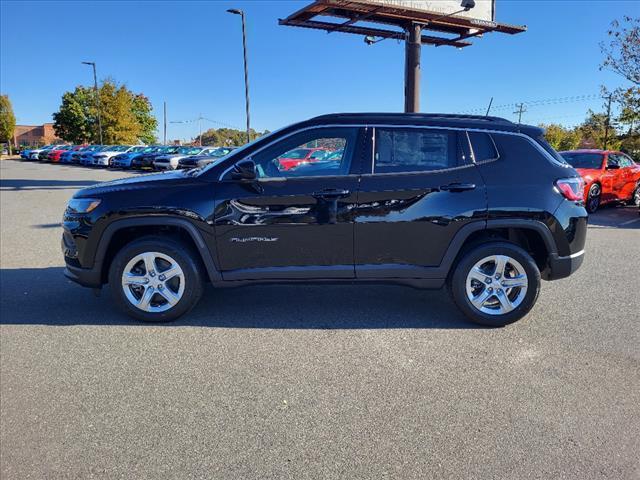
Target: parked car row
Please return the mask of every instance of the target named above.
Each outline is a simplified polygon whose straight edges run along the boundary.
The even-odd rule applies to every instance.
[[[204,147],[155,145],[157,146],[133,145],[49,145],[45,147],[21,151],[21,157],[26,160],[79,165],[130,169],[167,170],[183,169],[203,167],[230,153],[235,147]]]

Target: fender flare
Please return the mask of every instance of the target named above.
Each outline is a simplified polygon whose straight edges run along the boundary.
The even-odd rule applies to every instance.
[[[456,234],[452,240],[444,255],[440,265],[433,274],[442,276],[443,278],[447,276],[463,246],[472,233],[479,231],[497,228],[507,228],[528,229],[533,230],[540,234],[550,256],[557,253],[557,247],[551,231],[547,225],[542,222],[536,220],[518,219],[494,219],[496,220],[479,221],[470,223],[461,228]]]
[[[104,230],[100,239],[94,258],[94,268],[102,274],[102,268],[108,248],[115,233],[124,228],[143,226],[174,226],[184,229],[190,236],[196,246],[204,264],[211,282],[222,280],[222,277],[215,264],[212,253],[209,249],[197,227],[187,220],[167,215],[168,216],[136,217],[117,220],[109,224]]]

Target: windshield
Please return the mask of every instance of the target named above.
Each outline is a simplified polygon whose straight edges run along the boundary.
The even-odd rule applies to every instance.
[[[129,151],[132,152],[137,152],[148,151],[148,148],[150,147],[139,146],[135,146]]]
[[[561,155],[571,166],[575,168],[592,169],[601,169],[603,160],[603,155],[599,153],[585,153],[567,152],[563,152]]]
[[[165,147],[158,151],[163,152],[169,154],[178,153],[181,147],[174,146],[172,147]]]

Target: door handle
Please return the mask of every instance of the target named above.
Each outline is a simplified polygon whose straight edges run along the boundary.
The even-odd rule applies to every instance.
[[[439,186],[439,190],[444,191],[459,192],[476,189],[476,184],[464,183],[452,183],[450,184]]]
[[[321,191],[313,193],[312,196],[316,198],[323,198],[327,199],[332,198],[342,198],[346,197],[350,195],[350,191],[343,189],[326,189]]]

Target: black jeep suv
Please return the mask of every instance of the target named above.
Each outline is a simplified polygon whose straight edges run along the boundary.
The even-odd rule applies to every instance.
[[[76,192],[64,214],[63,248],[68,277],[84,286],[98,288],[109,282],[116,304],[137,319],[152,321],[172,320],[189,311],[201,297],[205,281],[220,287],[270,282],[387,282],[423,288],[440,288],[447,284],[457,306],[474,322],[498,326],[519,320],[534,306],[542,281],[567,277],[582,264],[587,223],[581,177],[542,139],[543,130],[494,117],[429,114],[330,114],[298,123],[266,135],[203,168],[142,176],[99,184]]]

